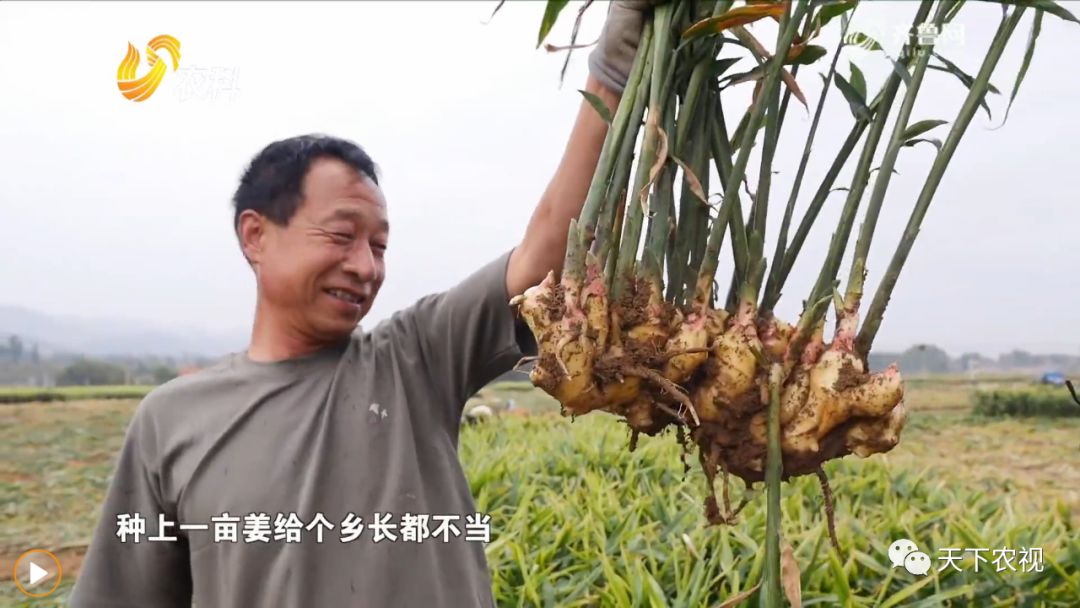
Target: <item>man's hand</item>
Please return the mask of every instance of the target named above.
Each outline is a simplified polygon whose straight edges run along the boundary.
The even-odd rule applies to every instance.
[[[616,93],[621,94],[626,85],[633,64],[644,22],[654,5],[661,3],[665,0],[617,0],[610,3],[608,15],[599,40],[596,47],[589,56],[588,64],[590,73],[602,84]]]
[[[507,290],[510,297],[523,293],[525,289],[537,284],[551,271],[560,272],[565,254],[569,222],[580,214],[595,170],[608,128],[592,106],[583,100],[561,162],[539,202],[520,245],[512,254],[507,273]],[[644,22],[654,5],[663,0],[618,0],[611,5],[599,43],[589,58],[590,75],[584,90],[598,96],[614,113],[631,70]]]

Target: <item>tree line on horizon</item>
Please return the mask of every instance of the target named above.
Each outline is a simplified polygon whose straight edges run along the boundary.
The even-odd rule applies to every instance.
[[[141,355],[113,355],[89,357],[79,353],[43,353],[38,343],[28,343],[19,336],[13,334],[0,339],[0,385],[57,386],[146,384],[161,384],[183,373],[193,371],[211,364],[214,358]],[[932,344],[916,344],[901,352],[870,352],[868,364],[872,370],[881,370],[896,361],[905,372],[916,374],[987,372],[1039,373],[1043,372],[1080,373],[1080,355],[1056,354],[1037,354],[1018,349],[991,358],[972,351],[953,358],[944,349]]]

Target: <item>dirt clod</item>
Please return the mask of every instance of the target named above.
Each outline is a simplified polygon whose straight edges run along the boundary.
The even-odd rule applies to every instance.
[[[538,303],[543,307],[549,319],[553,322],[563,318],[566,310],[565,293],[565,287],[560,283],[556,283],[552,289],[541,294],[537,298]]]
[[[861,372],[855,368],[851,361],[845,359],[839,370],[838,376],[833,388],[839,392],[865,384],[869,378],[869,374]]]

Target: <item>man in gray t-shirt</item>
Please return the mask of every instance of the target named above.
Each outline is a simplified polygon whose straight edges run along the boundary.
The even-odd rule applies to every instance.
[[[72,595],[72,606],[319,606],[465,607],[493,605],[483,543],[499,535],[499,522],[477,511],[457,456],[459,421],[466,399],[535,348],[527,328],[515,318],[507,301],[561,266],[569,221],[580,212],[608,128],[605,122],[583,102],[561,163],[520,242],[444,293],[427,296],[368,331],[359,328],[385,277],[384,253],[388,244],[387,209],[372,160],[355,144],[327,136],[303,136],[272,143],[252,160],[234,197],[236,233],[259,289],[250,347],[208,369],[169,382],[146,397],[133,416],[88,554]],[[586,89],[615,108],[631,65],[648,1],[614,3],[590,65]],[[434,252],[415,252],[437,260]]]

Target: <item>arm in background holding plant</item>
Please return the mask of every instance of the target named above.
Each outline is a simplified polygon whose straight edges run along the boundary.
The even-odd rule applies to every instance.
[[[580,215],[601,158],[609,125],[587,101],[583,100],[560,163],[534,211],[522,240],[511,256],[506,277],[508,295],[512,297],[523,293],[527,288],[540,283],[549,271],[561,272],[567,246],[569,222]],[[646,13],[654,1],[613,2],[596,50],[591,54],[585,91],[598,97],[609,109],[618,106],[622,91],[631,70]]]

